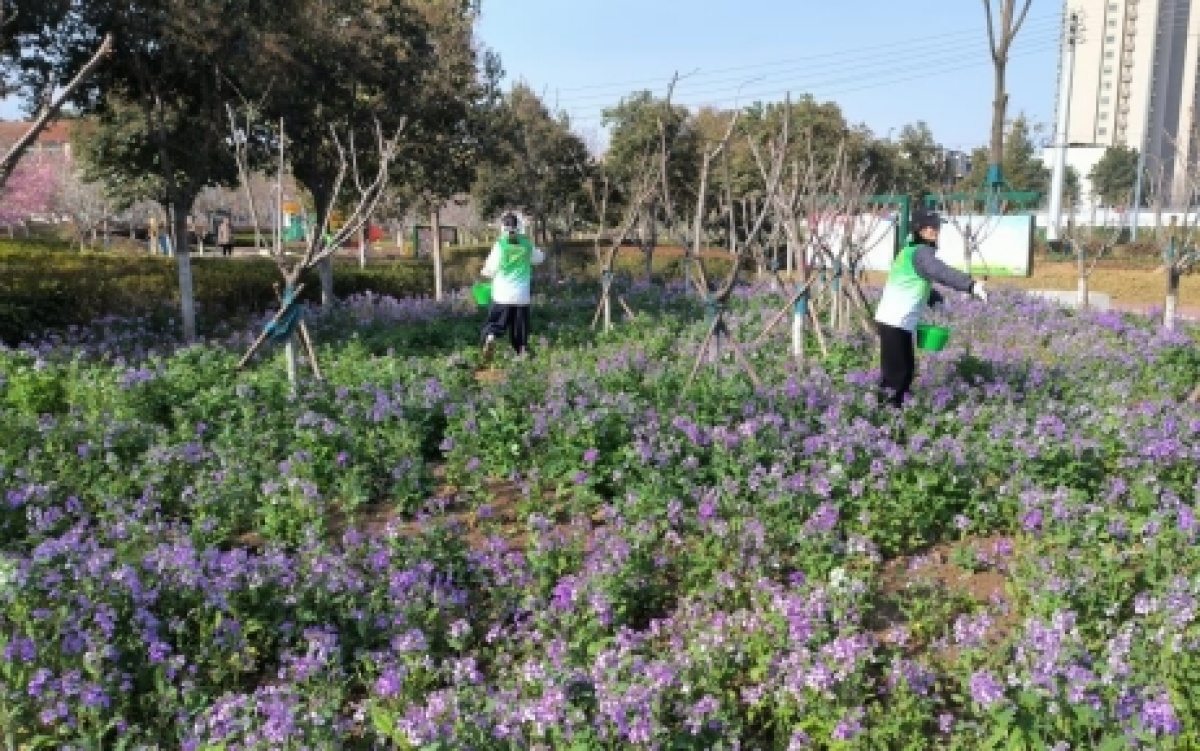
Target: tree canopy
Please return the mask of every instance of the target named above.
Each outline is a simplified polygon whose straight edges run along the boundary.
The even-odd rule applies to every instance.
[[[496,114],[494,126],[498,144],[493,158],[481,166],[472,192],[479,211],[485,216],[494,216],[506,209],[521,209],[543,225],[553,217],[560,217],[574,207],[581,209],[587,203],[582,193],[583,182],[591,169],[591,159],[581,138],[571,131],[569,119],[564,115],[555,117],[533,90],[524,84],[516,84],[504,99]]]
[[[1124,145],[1115,145],[1107,148],[1101,158],[1094,166],[1088,176],[1092,183],[1094,193],[1108,206],[1131,204],[1137,176],[1139,154],[1138,150]]]

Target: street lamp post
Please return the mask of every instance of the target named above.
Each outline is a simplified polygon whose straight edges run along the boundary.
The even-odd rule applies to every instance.
[[[1072,13],[1070,17],[1067,38],[1066,63],[1063,67],[1063,76],[1060,85],[1060,106],[1056,131],[1054,160],[1047,230],[1047,239],[1052,242],[1058,242],[1061,234],[1062,195],[1064,187],[1068,138],[1071,96],[1076,43],[1078,34],[1078,14]]]

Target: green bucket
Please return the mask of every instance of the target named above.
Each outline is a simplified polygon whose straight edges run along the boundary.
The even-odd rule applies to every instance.
[[[474,300],[479,307],[486,307],[490,305],[492,298],[492,282],[480,282],[473,284],[471,289]]]
[[[944,349],[951,333],[949,328],[927,324],[918,324],[916,335],[916,344],[919,349],[930,352],[938,352]]]

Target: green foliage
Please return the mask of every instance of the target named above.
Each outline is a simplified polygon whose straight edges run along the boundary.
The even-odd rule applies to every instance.
[[[1106,205],[1115,206],[1132,204],[1132,193],[1135,187],[1139,157],[1139,150],[1123,145],[1115,145],[1107,148],[1101,158],[1094,166],[1088,176],[1091,181],[1095,192]]]
[[[86,324],[108,316],[147,316],[164,325],[179,295],[174,260],[150,255],[127,256],[98,252],[73,253],[60,245],[30,249],[18,244],[0,242],[0,340],[12,344],[46,330]],[[199,257],[192,259],[196,296],[202,328],[211,330],[230,318],[275,307],[274,285],[280,281],[276,264],[264,258],[231,260]],[[432,269],[423,261],[400,261],[376,264],[365,271],[348,262],[335,276],[335,290],[340,296],[371,291],[396,296],[420,295],[432,286]],[[449,266],[449,280],[462,285],[468,278],[465,260]],[[311,302],[319,300],[319,285],[314,275],[303,279],[307,285],[303,296]]]
[[[571,210],[585,206],[583,183],[590,170],[591,159],[582,140],[570,130],[570,123],[565,115],[555,118],[532,90],[524,84],[516,84],[495,114],[499,142],[497,153],[492,161],[482,166],[472,191],[479,212],[486,217],[495,216],[505,209],[521,209],[532,215],[540,224],[555,218],[562,226]]]
[[[73,252],[67,243],[44,241],[23,242],[0,241],[0,341],[14,344],[48,330],[88,324],[106,317],[144,317],[155,326],[168,326],[178,297],[178,286],[173,259],[147,255],[124,255],[102,252]],[[275,307],[274,285],[281,281],[275,262],[262,258],[219,259],[194,256],[192,260],[200,329],[209,333],[231,321]],[[338,261],[334,278],[337,297],[371,293],[397,297],[426,296],[433,287],[433,270],[429,259],[405,259],[373,263],[365,269],[350,261]],[[561,276],[578,280],[598,278],[598,266],[590,241],[566,241],[538,272],[548,276],[555,267]],[[444,261],[444,274],[448,289],[462,288],[473,282],[491,246],[478,245],[447,248]],[[681,280],[683,273],[681,258],[676,254],[656,257],[654,271],[660,279]],[[629,249],[617,256],[616,272],[629,277],[641,268],[636,251]],[[302,297],[310,303],[319,303],[320,291],[315,272],[301,278],[307,284]],[[725,273],[729,265],[726,259],[705,259],[713,273]]]
[[[653,95],[650,91],[640,91],[623,98],[620,103],[603,111],[603,124],[611,129],[610,145],[605,156],[605,167],[625,201],[631,197],[627,194],[648,168],[659,174],[659,158],[661,142],[665,139],[670,155],[667,167],[669,185],[676,198],[697,182],[701,148],[700,138],[688,108],[673,103],[668,109],[666,101]]]
[[[1031,121],[1022,113],[1009,122],[1005,138],[1003,172],[1007,189],[1015,191],[1037,191],[1048,195],[1051,176],[1050,169],[1041,161],[1035,138],[1042,133],[1044,127]],[[960,187],[967,190],[980,190],[985,186],[990,154],[985,146],[972,151],[971,170]],[[1068,195],[1078,196],[1078,174],[1074,176],[1075,188],[1071,187],[1071,169],[1068,173],[1066,189]]]

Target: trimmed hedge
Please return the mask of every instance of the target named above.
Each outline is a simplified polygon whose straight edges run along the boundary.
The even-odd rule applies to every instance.
[[[0,241],[0,340],[13,345],[41,332],[82,324],[107,316],[174,316],[179,302],[176,259],[145,254],[71,250],[67,243],[43,240],[23,241]],[[220,322],[273,308],[276,300],[271,287],[281,279],[274,263],[268,258],[221,258],[191,256],[199,329],[206,333]],[[431,296],[434,287],[432,262],[429,258],[376,261],[363,270],[351,257],[336,258],[333,284],[338,298],[368,291],[398,297]],[[545,283],[553,273],[579,282],[597,278],[599,268],[590,242],[574,241],[564,244],[562,254],[538,268],[538,283]],[[444,256],[444,280],[447,290],[463,289],[476,279],[488,251],[488,246],[461,246],[448,248]],[[677,249],[665,249],[655,257],[654,276],[660,281],[682,278],[682,259]],[[640,278],[644,272],[643,256],[636,248],[622,248],[615,269],[624,279]],[[305,277],[304,299],[319,301],[320,285],[315,272]],[[711,274],[725,274],[730,266],[727,259],[705,259]]]

